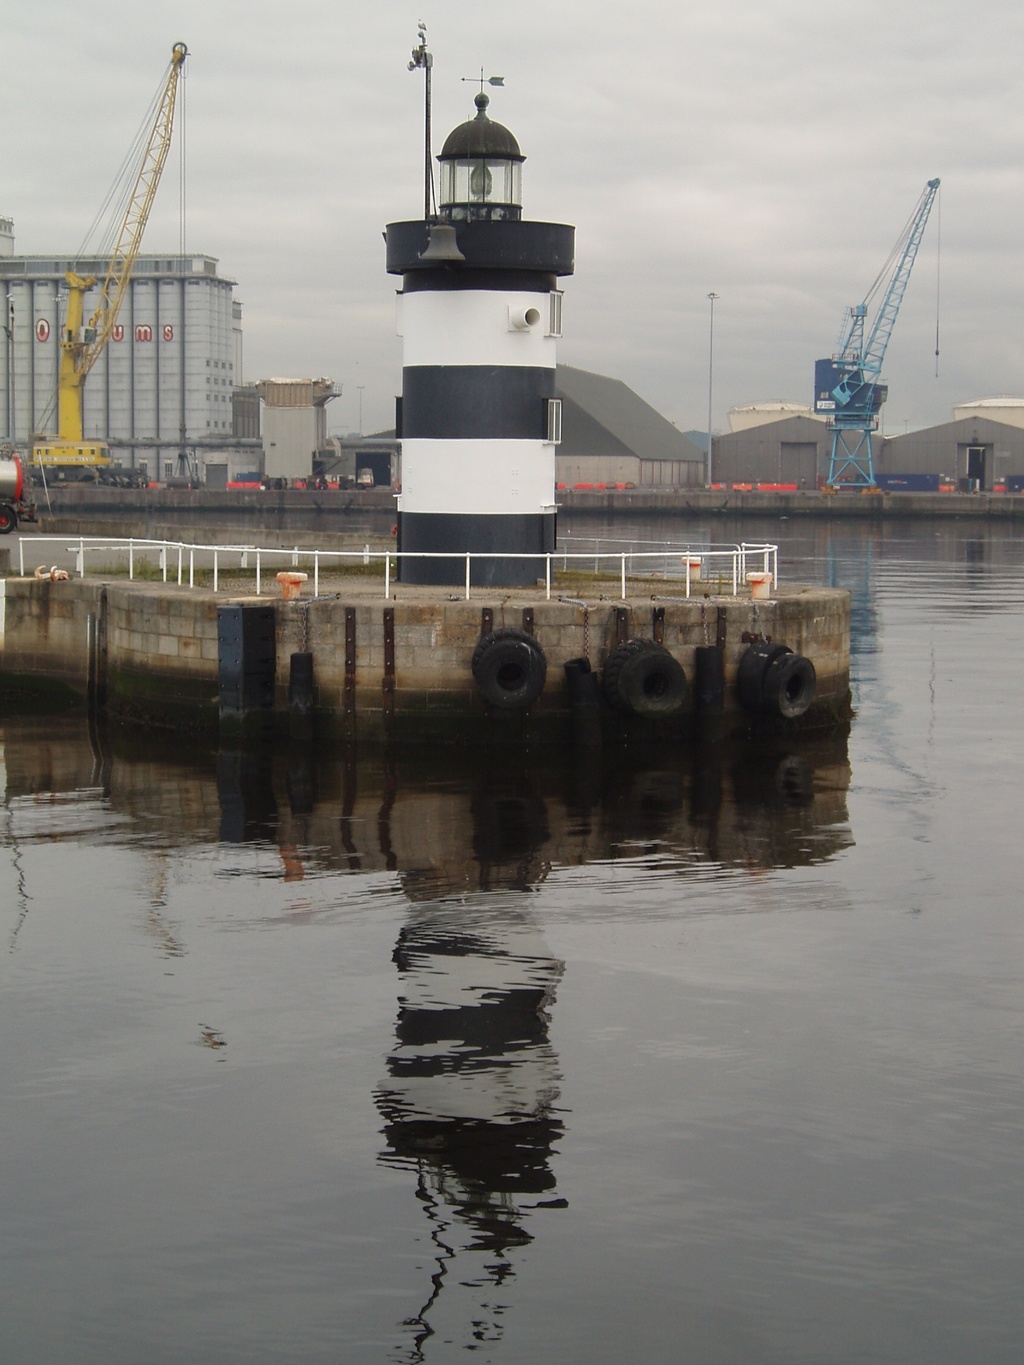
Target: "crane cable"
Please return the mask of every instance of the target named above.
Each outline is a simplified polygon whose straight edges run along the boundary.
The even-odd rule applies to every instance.
[[[111,254],[137,179],[137,172],[162,100],[170,70],[170,63],[151,101],[102,203],[86,233],[78,253],[80,257],[92,251],[99,257]],[[93,247],[93,238],[97,232],[102,233]]]
[[[162,85],[158,88],[108,189],[101,204],[88,228],[76,254],[76,265],[89,256],[94,255],[99,259],[112,253],[118,225],[123,219],[134,184],[132,173],[140,161],[149,130],[155,118],[169,70],[168,66]],[[36,431],[44,431],[56,413],[59,359],[59,351],[55,351],[53,358],[53,380],[45,408],[35,416],[34,426]],[[59,289],[54,304],[60,330],[61,324],[61,293]]]
[[[184,257],[186,245],[186,133],[187,127],[186,108],[187,69],[183,64],[181,72],[180,97],[180,112],[178,124],[179,148],[179,255]]]
[[[880,288],[891,276],[899,259],[907,244],[927,193],[927,187],[904,225],[886,259],[864,297],[863,303],[869,312]],[[836,352],[841,353],[849,331],[850,309],[844,309]],[[936,377],[938,377],[939,282],[937,277],[936,290]],[[941,190],[937,195],[937,209],[939,216],[937,220],[939,231],[938,241],[941,255]]]
[[[940,189],[936,205],[936,236],[937,244],[936,267],[936,312],[935,335],[935,378],[939,379],[940,331],[941,266],[941,191]]]
[[[150,139],[152,128],[163,100],[173,63],[172,57],[141,121],[132,141],[78,250],[76,263],[93,254],[99,259],[112,256],[120,227],[127,213],[137,180],[137,172]],[[36,416],[34,424],[37,431],[43,431],[56,413],[59,359],[59,351],[54,353],[53,387],[43,412]],[[61,294],[59,290],[54,305],[60,330]],[[184,207],[182,207],[182,241],[184,237]]]

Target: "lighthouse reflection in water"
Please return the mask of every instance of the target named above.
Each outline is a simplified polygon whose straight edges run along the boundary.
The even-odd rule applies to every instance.
[[[557,1159],[568,1116],[559,1104],[561,1075],[548,1030],[564,965],[552,955],[530,906],[552,864],[577,863],[661,846],[685,857],[737,863],[754,872],[772,864],[829,857],[850,837],[845,825],[846,747],[842,743],[804,752],[731,753],[714,749],[678,766],[655,761],[596,762],[594,755],[578,754],[559,768],[476,768],[460,790],[426,790],[385,780],[387,821],[378,825],[410,906],[393,954],[399,986],[395,1042],[375,1096],[387,1144],[380,1160],[413,1173],[430,1245],[422,1302],[403,1324],[411,1335],[409,1360],[419,1360],[435,1332],[466,1346],[499,1340],[512,1299],[509,1285],[542,1211],[568,1206],[557,1190]],[[807,841],[812,827],[828,828],[827,848]]]
[[[503,1282],[513,1273],[515,1249],[530,1243],[526,1208],[559,1207],[551,1161],[564,1127],[557,1108],[560,1076],[547,1027],[563,965],[553,958],[524,900],[513,908],[504,896],[491,908],[488,897],[466,892],[528,892],[546,873],[538,851],[549,838],[544,801],[528,792],[492,789],[477,792],[470,802],[473,834],[472,860],[445,870],[405,871],[400,882],[413,904],[393,955],[401,978],[396,1043],[376,1097],[388,1145],[384,1160],[415,1171],[417,1193],[429,1222],[433,1261],[429,1294],[407,1326],[414,1332],[414,1359],[434,1329],[430,1322],[440,1295],[470,1294],[467,1334],[471,1341],[492,1341],[501,1336]],[[457,830],[465,809],[450,812]]]
[[[845,809],[849,774],[845,736],[776,747],[716,745],[668,754],[641,750],[505,756],[391,754],[312,763],[299,753],[264,761],[222,754],[217,767],[222,839],[274,839],[289,878],[302,877],[302,867],[354,872],[385,870],[395,875],[407,906],[393,952],[397,1002],[394,1036],[374,1098],[382,1123],[381,1164],[409,1173],[423,1214],[420,1296],[395,1328],[404,1335],[399,1358],[414,1362],[430,1359],[429,1341],[468,1348],[498,1341],[516,1302],[513,1284],[543,1219],[568,1206],[557,1187],[559,1151],[571,1140],[571,1117],[560,1102],[561,1070],[549,1031],[564,967],[546,944],[539,915],[548,873],[637,857],[682,883],[732,867],[750,874],[826,861],[852,842]]]
[[[91,1264],[108,1287],[103,1359],[120,1357],[120,1337],[157,1329],[187,1356],[220,1329],[219,1305],[243,1299],[252,1321],[247,1359],[266,1359],[258,1329],[282,1312],[301,1343],[375,1343],[360,1359],[441,1360],[453,1349],[482,1349],[535,1323],[536,1272],[584,1212],[566,1193],[589,1145],[563,1098],[570,1079],[551,1039],[572,970],[564,968],[548,942],[618,913],[603,893],[617,875],[658,890],[636,919],[641,934],[652,913],[682,920],[694,909],[689,890],[720,885],[724,877],[756,889],[767,870],[827,862],[853,842],[845,804],[850,776],[844,737],[761,752],[712,746],[705,752],[420,753],[388,750],[314,755],[310,749],[187,755],[102,732],[77,718],[0,724],[0,761],[6,778],[5,843],[10,848],[17,912],[10,921],[11,988],[1,1001],[10,1037],[28,1019],[10,1053],[16,1075],[4,1107],[18,1115],[24,1140],[13,1158],[19,1204],[13,1215],[33,1276],[60,1305],[51,1335],[65,1333],[77,1312],[78,1279],[65,1257],[88,1211]],[[134,1198],[64,1200],[51,1219],[30,1218],[78,1161],[84,1186],[116,1190],[132,1176]],[[33,1341],[45,1312],[42,1288],[17,1308]],[[221,1298],[206,1291],[234,1256]],[[126,1280],[140,1321],[121,1313]],[[281,1296],[266,1303],[266,1285],[284,1283]],[[562,1048],[579,1047],[569,1022]]]

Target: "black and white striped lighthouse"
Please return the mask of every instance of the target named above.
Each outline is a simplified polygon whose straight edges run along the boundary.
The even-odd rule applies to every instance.
[[[570,225],[523,221],[521,186],[523,156],[512,132],[488,117],[488,95],[476,95],[477,115],[451,131],[440,154],[440,188],[437,217],[387,225],[387,271],[402,276],[399,329],[403,339],[403,379],[397,431],[402,447],[402,483],[398,515],[399,551],[494,555],[473,562],[472,579],[477,584],[526,585],[542,575],[541,563],[516,557],[555,548],[555,453],[560,434],[560,405],[555,396],[556,339],[561,333],[562,296],[557,281],[573,272],[574,230]],[[408,583],[459,584],[465,580],[465,562],[457,559],[402,558],[399,578]]]

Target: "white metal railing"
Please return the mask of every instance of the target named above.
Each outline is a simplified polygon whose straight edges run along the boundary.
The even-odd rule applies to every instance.
[[[483,560],[509,559],[536,561],[550,600],[554,570],[578,566],[584,573],[617,573],[623,600],[629,576],[650,575],[681,582],[688,598],[694,589],[738,595],[750,571],[771,574],[773,585],[778,583],[778,546],[766,543],[686,546],[665,544],[656,549],[615,548],[607,542],[596,542],[593,550],[560,549],[549,553],[495,552],[467,553],[431,552],[402,552],[392,549],[327,550],[316,548],[219,545],[136,538],[64,537],[35,536],[19,538],[19,573],[25,576],[25,550],[53,543],[74,556],[74,572],[84,578],[88,558],[103,554],[127,555],[128,579],[135,580],[139,563],[156,564],[163,580],[194,588],[196,569],[212,563],[212,588],[218,592],[222,568],[254,571],[255,595],[262,595],[264,571],[278,564],[297,569],[303,564],[313,566],[313,596],[319,596],[321,568],[383,565],[385,599],[390,597],[393,562],[420,560],[454,560],[465,564],[464,593],[467,601],[471,594],[473,562]]]

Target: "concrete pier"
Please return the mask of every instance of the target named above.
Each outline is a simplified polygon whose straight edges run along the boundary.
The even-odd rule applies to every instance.
[[[718,647],[724,687],[716,713],[728,729],[749,724],[736,689],[739,665],[754,643],[774,642],[811,661],[816,680],[813,704],[799,720],[779,722],[792,729],[832,724],[849,716],[849,593],[834,589],[787,587],[763,602],[732,595],[685,596],[679,581],[631,580],[624,600],[606,584],[572,588],[573,600],[547,600],[542,589],[484,590],[463,601],[434,588],[401,585],[385,600],[382,579],[368,576],[345,579],[338,590],[292,600],[118,579],[84,578],[60,582],[13,577],[0,581],[0,701],[41,688],[141,725],[214,733],[255,724],[372,741],[566,743],[577,733],[565,668],[569,661],[587,659],[597,679],[622,643],[640,638],[663,646],[685,673],[686,697],[672,717],[621,714],[595,689],[592,719],[625,735],[679,733],[701,723],[701,696],[696,684],[698,650]],[[539,693],[527,707],[509,710],[491,703],[474,677],[473,658],[484,636],[517,631],[547,667]],[[245,645],[225,646],[225,608],[257,608],[270,633],[270,651],[263,647],[264,682],[240,705],[226,672],[232,648],[242,660]],[[310,688],[305,702],[295,692],[294,657],[301,657]]]

